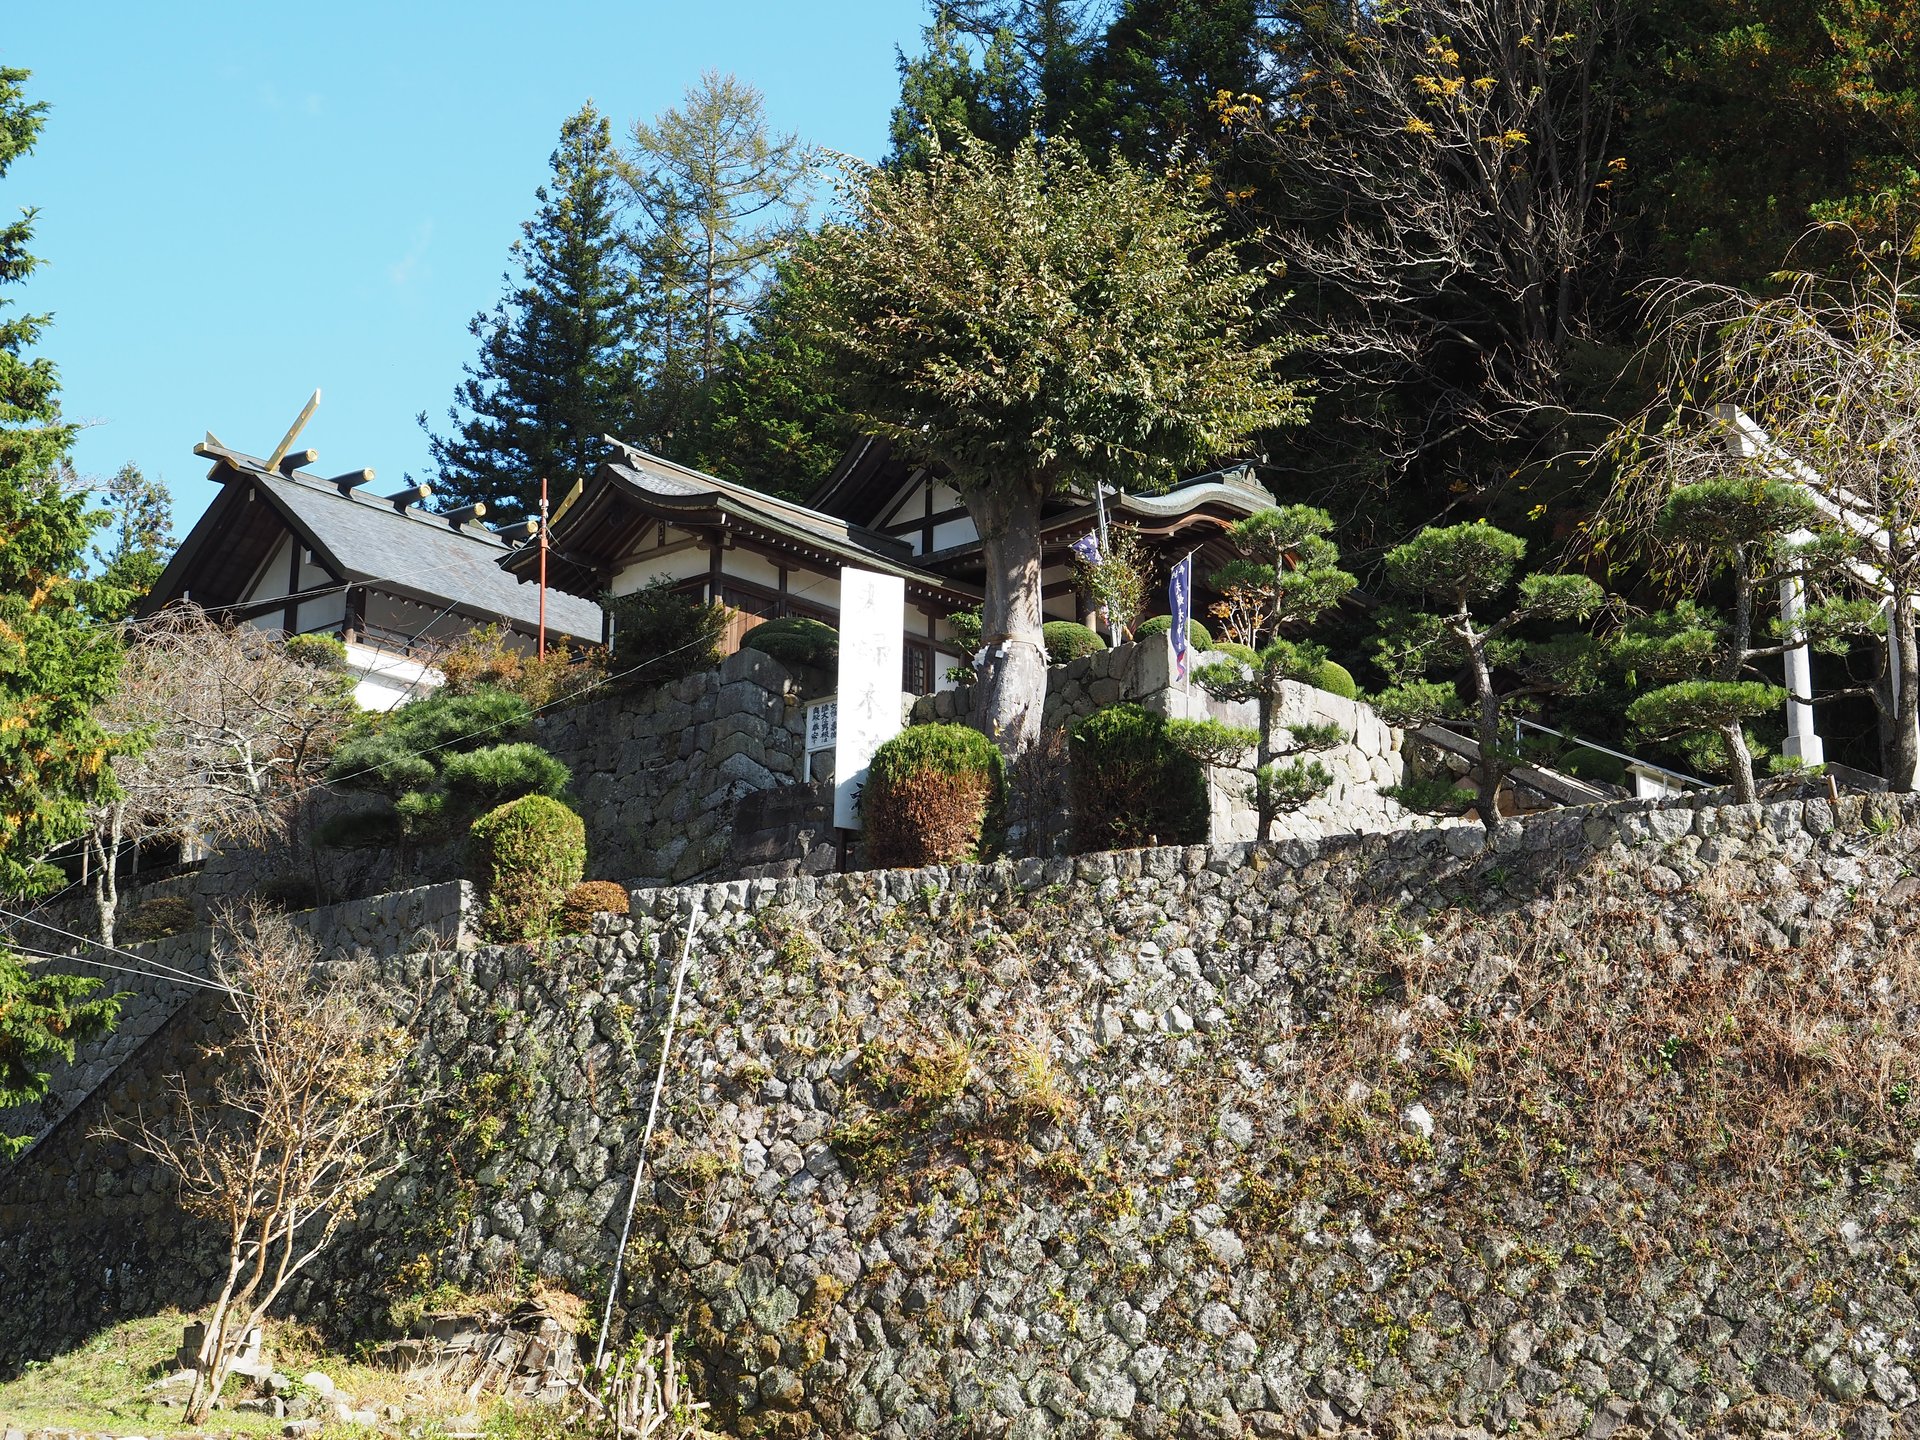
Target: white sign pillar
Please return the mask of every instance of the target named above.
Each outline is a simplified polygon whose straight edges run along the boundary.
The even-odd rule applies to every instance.
[[[834,824],[841,829],[861,829],[856,803],[875,750],[901,731],[905,595],[903,579],[843,566],[840,591],[837,727],[834,766],[835,801]]]
[[[1824,763],[1823,743],[1815,728],[1813,707],[1810,702],[1812,691],[1810,652],[1804,641],[1786,650],[1783,657],[1784,678],[1789,695],[1787,703],[1787,735],[1782,747],[1783,755],[1809,765]],[[1797,633],[1804,610],[1804,593],[1802,581],[1795,576],[1780,581],[1781,632],[1788,637]],[[1803,531],[1792,538],[1796,541],[1813,538]]]

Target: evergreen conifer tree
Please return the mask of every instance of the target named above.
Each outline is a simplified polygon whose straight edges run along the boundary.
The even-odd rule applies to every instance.
[[[108,779],[108,740],[91,712],[113,685],[119,651],[111,630],[98,624],[93,609],[103,587],[77,578],[95,517],[81,488],[64,482],[64,461],[74,430],[60,418],[56,372],[48,359],[27,357],[49,317],[9,311],[0,299],[0,902],[43,893],[64,878],[42,858],[49,849],[84,829],[86,800]],[[36,974],[0,946],[0,1108],[30,1102],[45,1093],[46,1065],[112,1024],[117,1002],[95,996],[100,982],[87,977]],[[32,147],[43,122],[46,105],[25,100],[25,70],[0,67],[0,178]],[[0,286],[24,281],[38,263],[30,251],[34,211],[0,226]],[[19,1144],[0,1134],[0,1160],[8,1157]]]
[[[588,473],[599,457],[602,434],[632,434],[642,327],[639,285],[620,215],[622,200],[610,123],[589,103],[565,122],[551,162],[552,181],[536,191],[538,209],[511,251],[523,271],[493,311],[475,316],[469,327],[481,347],[447,414],[454,427],[447,436],[432,435],[424,412],[442,500],[455,506],[483,501],[497,517],[513,518],[536,509],[542,476],[552,481],[557,494]]]
[[[100,567],[99,578],[114,595],[106,609],[113,619],[127,615],[148,593],[164,568],[173,545],[170,494],[164,482],[147,479],[136,464],[129,463],[121,467],[106,485],[108,545],[94,547],[94,559]]]
[[[699,425],[724,364],[741,323],[758,310],[777,265],[801,229],[813,163],[796,136],[770,131],[761,92],[731,76],[708,70],[678,105],[634,127],[623,171],[644,220],[635,242],[646,303],[648,353],[645,397],[636,438],[675,458],[695,459],[700,448]]]

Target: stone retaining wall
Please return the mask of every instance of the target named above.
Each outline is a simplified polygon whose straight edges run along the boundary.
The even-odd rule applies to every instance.
[[[81,952],[47,966],[53,971],[100,978],[104,991],[121,996],[118,1024],[105,1038],[77,1053],[74,1063],[53,1062],[47,1094],[32,1105],[0,1109],[0,1133],[39,1141],[148,1044],[189,1000],[209,992],[192,982],[208,979],[213,934],[206,926],[127,949],[129,954],[102,953],[27,922],[16,925],[20,940],[47,949],[72,947]],[[454,949],[472,942],[473,887],[462,881],[407,890],[296,914],[290,919],[316,939],[323,958],[401,953],[425,939],[438,946]]]
[[[1345,743],[1314,755],[1333,774],[1333,785],[1309,803],[1276,819],[1274,839],[1432,827],[1433,822],[1379,793],[1405,779],[1404,733],[1382,721],[1370,706],[1303,684],[1286,681],[1276,726],[1333,722],[1349,737]],[[1108,705],[1129,701],[1168,718],[1213,719],[1245,728],[1258,727],[1258,705],[1216,699],[1195,684],[1178,680],[1168,642],[1157,637],[1097,652],[1050,669],[1042,722],[1046,730],[1060,730]],[[1244,766],[1209,766],[1209,840],[1218,843],[1252,840],[1257,828],[1257,810],[1252,797],[1254,764],[1251,751]],[[973,708],[973,686],[963,686],[914,701],[912,723],[966,722]],[[1028,847],[1036,853],[1065,853],[1072,823],[1064,806],[1037,821],[1041,842]],[[1220,655],[1189,656],[1194,668]]]
[[[408,1135],[415,1159],[297,1296],[302,1314],[362,1334],[408,1286],[538,1273],[604,1295],[687,915],[701,911],[669,1086],[621,1299],[632,1323],[679,1327],[699,1382],[737,1433],[1090,1435],[1587,1434],[1889,1433],[1915,1410],[1920,1276],[1908,1262],[1913,1134],[1891,1073],[1879,1113],[1819,1108],[1875,1084],[1858,1046],[1917,1032],[1920,802],[1790,800],[1762,807],[1618,805],[1507,822],[1489,847],[1476,829],[1179,849],[643,891],[583,941],[464,951],[438,1000],[423,1063],[452,1097]],[[152,1177],[92,1131],[145,1093],[130,1066],[0,1186],[0,1363],[17,1364],[116,1316],[192,1299],[209,1247]],[[1624,1037],[1615,1072],[1554,1069],[1599,1034]],[[1758,1093],[1786,1108],[1780,1153],[1743,1146],[1775,1113],[1741,1108]],[[1543,1049],[1530,1028],[1551,1012],[1566,1022]],[[190,1065],[181,1028],[157,1062]],[[1590,1110],[1589,1085],[1605,1082],[1617,1110]]]

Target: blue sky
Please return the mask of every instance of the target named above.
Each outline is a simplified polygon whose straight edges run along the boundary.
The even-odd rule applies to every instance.
[[[8,7],[0,64],[33,70],[28,91],[53,107],[38,147],[0,182],[0,209],[40,208],[34,249],[45,263],[17,298],[55,318],[40,350],[59,366],[68,416],[88,423],[75,453],[82,472],[105,475],[130,460],[170,484],[181,533],[212,496],[191,446],[209,429],[230,445],[264,454],[317,385],[324,401],[303,435],[327,473],[373,465],[383,481],[431,473],[417,412],[441,419],[474,344],[465,323],[496,300],[509,246],[532,207],[562,120],[590,97],[621,129],[676,102],[705,67],[731,71],[764,91],[771,123],[813,142],[877,159],[896,92],[895,47],[916,48],[925,12],[920,0],[733,0],[729,3],[340,3],[76,3]]]

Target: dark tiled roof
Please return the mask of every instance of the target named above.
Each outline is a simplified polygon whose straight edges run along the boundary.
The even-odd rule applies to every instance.
[[[538,587],[522,583],[499,566],[513,547],[476,520],[457,526],[446,517],[413,505],[400,511],[393,502],[300,470],[288,475],[266,467],[264,460],[205,443],[195,451],[216,461],[209,478],[226,485],[249,482],[316,551],[316,557],[345,579],[378,582],[378,588],[454,606],[459,614],[512,621],[518,629],[531,629],[538,623]],[[547,600],[548,629],[576,638],[598,641],[602,628],[599,606],[550,587]],[[200,532],[215,517],[212,508],[167,569],[192,563],[193,553],[218,538]],[[176,588],[167,575],[155,591]]]
[[[850,565],[902,576],[912,591],[934,595],[960,605],[979,600],[978,589],[919,567],[905,542],[801,504],[683,466],[608,436],[609,454],[586,483],[553,516],[550,531],[550,577],[580,593],[605,584],[608,570],[621,562],[641,529],[657,520],[693,531],[741,533],[772,549],[812,557],[816,563]],[[524,576],[535,562],[535,548],[524,544],[506,564]]]

